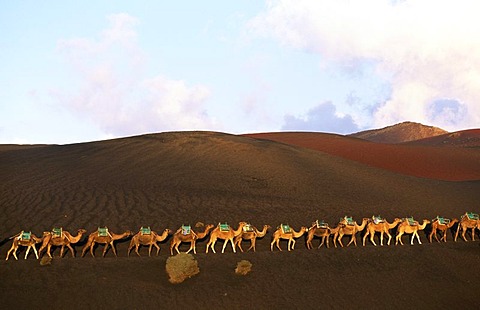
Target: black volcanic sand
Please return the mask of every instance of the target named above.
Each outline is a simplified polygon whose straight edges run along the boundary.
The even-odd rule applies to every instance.
[[[174,230],[183,224],[228,222],[236,226],[239,221],[249,221],[259,228],[266,223],[273,227],[287,222],[297,230],[319,218],[334,224],[347,213],[359,221],[374,214],[381,214],[391,221],[396,217],[414,216],[418,220],[437,216],[458,217],[466,211],[479,212],[480,181],[450,182],[404,176],[316,151],[274,142],[211,132],[183,132],[159,134],[81,144],[28,147],[0,146],[0,241],[0,251],[4,256],[11,244],[9,237],[25,229],[39,235],[55,226],[61,226],[74,234],[80,227],[92,232],[99,226],[107,225],[115,234],[147,225],[159,232],[166,228]],[[380,247],[366,246],[307,250],[303,237],[298,239],[295,252],[270,252],[271,230],[264,239],[257,241],[257,253],[233,253],[229,247],[225,254],[204,254],[206,241],[199,242],[197,257],[201,271],[199,275],[179,285],[169,284],[165,271],[168,243],[162,243],[159,257],[147,257],[147,248],[141,248],[142,257],[126,257],[129,239],[116,244],[120,257],[114,258],[112,251],[107,252],[106,258],[101,258],[102,246],[96,249],[97,257],[58,258],[58,248],[51,266],[41,266],[32,253],[23,261],[24,249],[19,252],[19,259],[0,262],[1,297],[3,308],[93,308],[108,307],[116,309],[177,308],[207,308],[226,307],[238,309],[248,306],[260,309],[282,306],[298,308],[341,308],[357,306],[361,308],[452,307],[477,308],[480,279],[476,274],[480,257],[480,242],[454,242],[450,231],[447,244],[428,244],[424,231],[420,234],[424,245]],[[253,272],[244,277],[234,275],[235,264],[244,258],[253,263]],[[77,257],[83,247],[81,243],[76,246]]]

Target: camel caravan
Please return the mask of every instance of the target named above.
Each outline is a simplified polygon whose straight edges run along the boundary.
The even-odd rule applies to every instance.
[[[83,243],[82,258],[88,252],[95,258],[94,252],[96,244],[104,244],[102,255],[104,258],[110,246],[115,256],[118,256],[114,242],[131,237],[127,253],[128,257],[134,247],[136,255],[140,256],[140,246],[148,246],[148,255],[151,256],[152,247],[155,247],[157,257],[160,251],[159,243],[163,242],[170,238],[170,256],[180,252],[179,247],[184,243],[191,244],[186,253],[196,253],[196,242],[201,240],[208,239],[205,252],[211,251],[216,254],[215,245],[218,240],[223,240],[222,254],[230,243],[233,253],[237,248],[243,253],[242,241],[250,241],[250,247],[245,251],[256,250],[256,239],[264,238],[272,226],[264,225],[261,230],[246,222],[240,222],[235,230],[227,223],[221,223],[217,225],[198,223],[193,228],[189,225],[183,225],[174,232],[168,228],[159,233],[148,227],[141,227],[137,233],[127,231],[117,234],[105,227],[101,227],[89,234],[87,238],[82,242],[87,233],[86,229],[79,229],[74,235],[60,227],[55,227],[50,231],[43,232],[42,236],[38,237],[30,231],[23,231],[11,237],[12,245],[6,256],[7,261],[12,254],[18,261],[17,250],[21,247],[26,247],[25,256],[26,260],[32,248],[37,260],[42,256],[42,252],[46,251],[48,257],[52,258],[51,249],[55,247],[60,247],[59,258],[63,257],[65,246],[70,252],[72,257],[75,257],[75,251],[72,245]],[[409,244],[413,245],[416,239],[418,244],[422,244],[419,231],[426,230],[428,224],[428,239],[431,244],[434,236],[437,242],[447,242],[447,231],[451,231],[456,243],[460,232],[464,241],[468,241],[466,235],[470,230],[472,241],[475,241],[475,229],[480,230],[480,219],[477,213],[466,212],[458,219],[450,219],[438,216],[431,220],[424,219],[421,223],[412,217],[396,218],[390,222],[380,216],[373,216],[369,218],[363,218],[359,225],[352,217],[345,216],[333,227],[326,222],[317,220],[308,227],[304,225],[297,230],[287,224],[280,224],[273,232],[269,250],[274,251],[274,247],[281,251],[280,240],[287,240],[287,251],[293,251],[297,240],[304,236],[307,249],[312,249],[314,238],[322,238],[318,248],[324,245],[329,248],[331,238],[336,249],[337,243],[343,248],[343,237],[350,238],[346,246],[353,244],[357,247],[357,235],[363,235],[362,243],[365,247],[367,240],[376,247],[375,236],[378,235],[380,247],[384,245],[384,238],[387,238],[386,245],[390,245],[393,238],[392,234],[395,229],[395,245],[403,245],[402,236],[406,234],[411,235]],[[41,243],[40,247],[37,252],[36,244]]]

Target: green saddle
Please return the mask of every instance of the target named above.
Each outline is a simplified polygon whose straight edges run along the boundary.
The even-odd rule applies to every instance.
[[[30,232],[25,232],[23,230],[20,236],[20,240],[25,241],[29,241],[31,238],[32,233]]]
[[[191,232],[191,226],[189,225],[182,225],[181,229],[182,235],[189,235]]]
[[[319,228],[328,228],[329,226],[329,224],[323,221],[323,220],[319,222],[320,221],[316,220],[316,227]]]
[[[225,232],[230,231],[230,226],[226,223],[219,223],[219,227],[220,231]]]
[[[55,237],[61,237],[63,232],[63,230],[60,226],[60,228],[52,228],[52,236]]]
[[[103,237],[107,237],[109,235],[108,228],[106,227],[99,227],[97,231],[98,236]]]
[[[418,222],[415,221],[413,217],[409,217],[407,218],[406,219],[406,220],[410,226],[414,226],[418,225]]]
[[[466,214],[468,218],[468,219],[473,220],[479,220],[479,215],[475,213],[469,212],[466,213]]]
[[[383,219],[380,215],[378,216],[372,216],[372,219],[375,224],[384,223],[385,221],[384,217]]]
[[[143,225],[140,229],[141,236],[142,235],[150,235],[151,233],[151,228],[149,227],[143,227]]]
[[[439,224],[446,225],[450,223],[450,219],[438,216],[431,222],[436,221],[438,221]]]
[[[253,232],[254,230],[252,225],[250,224],[245,224],[247,225],[243,226],[243,231],[246,232]]]
[[[292,231],[291,227],[287,224],[281,224],[281,228],[284,234],[285,233],[292,233]]]
[[[349,217],[345,216],[344,218],[340,220],[340,221],[344,220],[346,223],[346,224],[351,226],[355,225],[355,223],[352,217]]]

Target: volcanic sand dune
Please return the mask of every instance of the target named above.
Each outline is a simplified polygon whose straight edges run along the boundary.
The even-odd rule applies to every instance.
[[[250,134],[245,136],[255,138],[264,139],[299,146],[324,152],[375,167],[399,173],[418,177],[453,181],[480,180],[480,150],[476,148],[450,148],[436,147],[449,136],[457,137],[456,141],[465,141],[463,133],[454,133],[420,140],[406,144],[388,144],[371,142],[364,140],[332,134],[305,132],[283,132],[279,133],[270,133]],[[480,130],[477,136],[472,130],[469,142],[480,137]],[[452,138],[450,144],[454,143]]]
[[[323,219],[334,225],[343,215],[351,215],[358,221],[373,214],[380,214],[390,219],[412,215],[419,220],[436,216],[458,217],[466,211],[478,210],[480,181],[450,182],[402,175],[315,150],[262,139],[211,132],[174,132],[79,144],[5,149],[0,152],[1,253],[6,253],[12,242],[8,238],[22,230],[31,230],[38,235],[54,226],[61,226],[73,233],[81,227],[91,232],[106,224],[115,234],[148,225],[154,230],[175,229],[184,224],[229,222],[236,227],[239,221],[249,221],[258,227],[268,223],[274,228],[281,223],[289,223],[297,230],[317,219]],[[416,303],[420,307],[457,305],[460,299],[464,308],[475,304],[480,283],[479,277],[470,277],[480,258],[479,242],[453,242],[449,233],[449,243],[376,248],[372,246],[354,248],[306,250],[303,237],[299,239],[294,252],[269,252],[271,232],[257,243],[257,253],[234,254],[228,247],[225,254],[205,254],[205,239],[198,244],[200,275],[177,286],[169,285],[164,269],[169,243],[162,243],[160,257],[148,258],[146,248],[141,249],[142,257],[125,258],[129,240],[117,243],[118,259],[109,251],[105,259],[101,258],[101,247],[96,249],[97,258],[63,258],[55,258],[51,266],[41,267],[31,254],[28,260],[0,262],[0,296],[5,307],[36,308],[58,307],[95,308],[106,306],[117,308],[185,308],[228,307],[238,309],[248,306],[265,309],[279,306],[341,308],[347,303],[373,308],[398,308]],[[249,259],[253,264],[253,272],[245,277],[234,276],[233,270],[240,259]],[[77,256],[84,243],[76,246]]]

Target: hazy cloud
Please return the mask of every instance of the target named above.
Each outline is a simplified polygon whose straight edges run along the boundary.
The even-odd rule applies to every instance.
[[[150,77],[144,73],[147,63],[145,55],[137,43],[135,27],[138,22],[135,18],[125,13],[108,16],[109,27],[100,32],[98,38],[75,38],[59,41],[58,50],[65,59],[71,71],[71,77],[78,81],[78,88],[70,91],[54,90],[50,93],[60,104],[92,121],[108,134],[117,135],[131,135],[140,133],[183,129],[187,130],[215,128],[216,123],[207,114],[205,105],[210,93],[207,87],[202,85],[188,85],[187,81],[170,79],[162,75]]]
[[[330,102],[325,102],[308,111],[308,113],[304,116],[297,117],[292,115],[286,115],[284,119],[286,121],[282,127],[282,130],[295,131],[310,131],[331,132],[343,134],[351,133],[359,131],[358,127],[354,122],[351,116],[347,115],[341,116],[336,115],[336,107]]]
[[[391,93],[388,99],[379,105],[372,115],[372,125],[381,126],[404,120],[411,120],[434,124],[447,129],[462,128],[480,125],[480,106],[477,102],[480,97],[480,28],[477,14],[478,1],[412,0],[399,1],[381,0],[349,1],[345,0],[284,0],[282,1],[269,1],[266,10],[250,22],[250,29],[257,35],[273,37],[284,45],[319,54],[322,62],[355,68],[367,63],[374,68],[374,74],[387,82],[391,87]],[[432,108],[439,101],[447,99],[461,103],[461,108]]]

